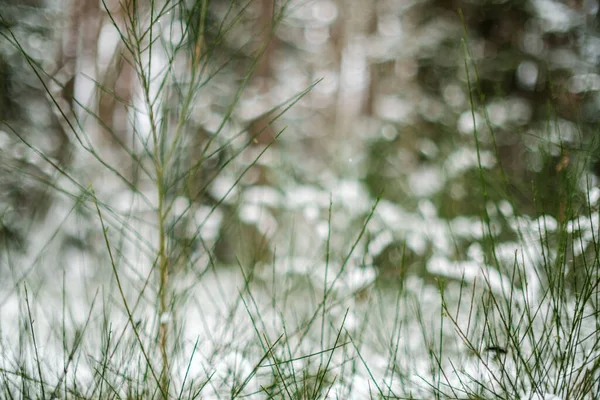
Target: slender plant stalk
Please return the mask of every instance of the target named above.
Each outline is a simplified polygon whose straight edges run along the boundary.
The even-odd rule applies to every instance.
[[[157,215],[159,220],[159,272],[160,276],[159,289],[159,330],[158,335],[162,366],[161,367],[161,385],[164,391],[168,393],[169,379],[169,360],[167,348],[168,344],[169,310],[168,292],[169,270],[169,263],[166,251],[166,234],[165,223],[166,217],[164,208],[165,202],[165,196],[162,172],[162,168],[157,163],[158,201]]]

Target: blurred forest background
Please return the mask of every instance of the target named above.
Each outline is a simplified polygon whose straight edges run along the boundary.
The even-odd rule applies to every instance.
[[[600,102],[600,8],[597,0],[217,0],[155,3],[156,10],[143,2],[108,0],[0,0],[0,282],[0,307],[4,319],[20,284],[27,281],[38,299],[61,288],[61,279],[85,282],[72,296],[92,299],[101,282],[111,275],[103,233],[89,188],[111,219],[111,238],[120,245],[116,255],[136,290],[140,290],[156,256],[155,175],[148,171],[154,150],[176,143],[164,176],[168,243],[173,290],[188,293],[210,271],[252,271],[272,299],[281,284],[287,296],[324,285],[311,280],[332,265],[340,298],[363,304],[374,286],[394,291],[407,279],[436,293],[440,280],[457,282],[477,275],[479,266],[488,265],[500,276],[513,276],[516,257],[537,277],[553,256],[572,266],[581,258],[596,259],[594,236],[579,225],[578,246],[547,254],[542,247],[519,253],[525,235],[544,231],[544,244],[561,249],[561,238],[550,234],[590,213],[598,199],[595,174],[600,173],[600,140],[597,133]],[[154,28],[137,42],[126,40],[137,20],[132,15]],[[577,268],[567,267],[564,281],[576,288],[580,279]],[[156,113],[149,112],[147,98],[155,98]],[[301,294],[308,304],[320,304],[312,295]],[[155,129],[162,139],[149,146]]]
[[[173,185],[172,196],[199,204],[214,204],[240,172],[230,164],[249,162],[270,144],[281,129],[286,128],[260,160],[242,177],[237,189],[272,188],[278,196],[297,186],[328,192],[342,184],[353,195],[380,196],[411,213],[430,212],[448,221],[460,216],[482,216],[485,208],[506,200],[527,216],[550,215],[559,221],[566,221],[566,198],[588,187],[579,180],[584,167],[599,170],[596,132],[599,74],[598,1],[407,1],[296,1],[285,3],[263,0],[250,2],[209,1],[205,28],[211,53],[200,61],[209,63],[214,77],[200,86],[182,131],[181,169],[197,166],[182,185]],[[127,4],[114,1],[2,1],[2,42],[0,47],[3,193],[2,244],[26,250],[29,232],[45,220],[53,195],[47,185],[57,179],[57,169],[76,174],[81,185],[99,180],[99,191],[112,192],[118,185],[98,176],[103,167],[89,162],[72,131],[76,124],[94,149],[132,183],[144,178],[135,166],[143,146],[135,143],[136,131],[147,129],[131,110],[141,92],[133,58],[129,58],[115,26],[127,27]],[[219,228],[216,255],[225,263],[270,259],[276,236],[284,236],[277,203],[257,215],[241,215],[242,195],[233,201],[238,209],[224,208],[225,228]],[[193,53],[193,43],[180,43],[183,35],[200,29],[201,3],[166,4],[159,17],[161,35],[156,41]],[[378,258],[379,267],[392,269],[407,238],[419,236],[402,227],[394,227],[394,245]],[[322,80],[299,103],[279,117],[277,107],[318,80]],[[407,242],[410,254],[423,262],[433,252],[416,238]],[[351,208],[339,224],[361,223],[365,208]],[[66,242],[83,247],[95,244],[78,233],[63,236]],[[167,89],[164,107],[183,101],[173,88]],[[178,58],[168,59],[168,51],[156,52],[157,66],[166,59],[176,65]],[[243,135],[254,139],[237,159],[245,140],[231,141]],[[51,159],[51,163],[26,147],[26,141]],[[236,19],[233,28],[225,31],[223,19]],[[304,213],[316,220],[323,210]],[[229,109],[240,88],[239,101]]]

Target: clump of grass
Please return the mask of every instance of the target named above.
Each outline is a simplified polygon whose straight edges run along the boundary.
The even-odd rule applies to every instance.
[[[287,6],[275,7],[266,37],[251,54],[229,46],[229,32],[244,23],[246,9],[253,7],[253,2],[234,3],[215,11],[207,0],[200,0],[191,5],[181,2],[118,4],[116,8],[104,1],[97,11],[108,23],[103,28],[115,38],[111,62],[93,73],[77,72],[73,79],[91,84],[91,100],[74,97],[70,106],[52,88],[63,84],[31,56],[8,24],[6,38],[33,70],[74,145],[72,150],[74,165],[60,164],[38,147],[35,140],[7,124],[15,137],[41,158],[54,177],[48,184],[56,193],[55,203],[67,208],[64,221],[59,221],[54,234],[48,240],[50,244],[76,214],[90,224],[89,233],[81,246],[99,254],[98,268],[109,268],[113,283],[101,291],[101,310],[95,309],[95,300],[89,304],[88,319],[103,321],[94,332],[75,330],[75,344],[68,345],[70,319],[67,292],[86,292],[73,287],[71,276],[62,281],[62,331],[47,330],[46,336],[64,344],[63,370],[50,379],[36,332],[35,300],[26,296],[36,375],[29,373],[28,362],[16,369],[3,368],[5,391],[13,394],[12,375],[23,378],[21,394],[27,397],[68,397],[70,392],[84,397],[123,396],[168,398],[196,386],[195,398],[211,380],[210,374],[199,387],[196,380],[190,387],[187,372],[182,382],[175,368],[181,347],[180,309],[185,301],[178,274],[181,264],[194,268],[199,258],[208,258],[206,271],[199,271],[198,280],[214,266],[214,249],[201,234],[203,226],[282,132],[278,134],[245,166],[237,159],[261,134],[260,129],[247,138],[245,130],[231,131],[234,112]],[[222,96],[228,102],[213,133],[194,122],[193,115],[201,111],[197,105],[199,98],[217,90],[222,82],[233,77],[231,62],[240,58],[248,67],[233,92]],[[195,202],[204,200],[213,181],[223,174],[233,175],[232,184],[213,203],[200,221],[194,219]],[[193,258],[174,233],[183,222],[193,220],[191,241],[200,244]],[[312,86],[272,110],[265,122],[265,129],[310,90]],[[127,113],[120,116],[129,124],[105,120],[104,99],[110,97],[116,110],[120,107]],[[82,357],[86,359],[88,379],[81,383],[77,368]],[[128,92],[121,96],[123,89],[113,83],[128,74]],[[81,347],[92,346],[97,338],[102,344],[101,355],[93,348],[81,354]],[[114,190],[120,191],[130,202],[118,203]],[[27,279],[26,275],[14,282],[17,292]],[[42,260],[34,260],[31,269],[38,268]],[[75,171],[77,164],[92,170]],[[16,361],[20,364],[27,355],[20,354]],[[23,339],[30,335],[19,331],[18,337]],[[65,276],[75,273],[67,266]],[[83,346],[81,336],[83,331],[87,332]],[[243,385],[231,394],[242,393]],[[265,357],[273,355],[271,350],[265,351]],[[191,146],[197,154],[186,152]],[[90,271],[79,271],[86,277]],[[75,228],[74,237],[81,233]]]
[[[502,244],[494,233],[494,227],[486,207],[482,207],[481,218],[486,234],[489,251],[484,258],[479,279],[463,278],[458,286],[453,285],[453,294],[448,286],[440,285],[442,305],[439,327],[451,330],[464,348],[462,358],[450,357],[443,352],[444,336],[440,331],[437,346],[431,346],[429,351],[439,372],[431,387],[431,393],[440,398],[537,398],[585,399],[596,395],[600,376],[600,331],[598,323],[598,287],[599,283],[597,241],[597,199],[592,198],[597,189],[590,186],[585,159],[556,167],[569,169],[562,180],[552,183],[560,187],[560,210],[556,219],[545,213],[543,200],[536,200],[542,216],[535,221],[517,213],[508,219],[519,244],[515,249],[512,263],[506,264],[506,258],[498,257]],[[468,42],[464,41],[468,82],[477,81],[477,68],[470,53]],[[480,167],[481,202],[486,205],[489,201],[484,169]],[[477,108],[473,95],[486,99],[475,84],[469,87],[472,112]],[[509,203],[516,205],[508,189],[510,182],[500,171]],[[486,128],[494,138],[494,129],[482,106],[487,123]],[[580,192],[582,183],[587,197],[582,204]],[[479,141],[476,127],[474,139],[479,153]],[[429,331],[432,340],[438,334]],[[468,71],[476,72],[473,78]]]
[[[229,200],[272,141],[245,162],[242,158],[261,134],[261,129],[235,129],[235,110],[269,43],[258,43],[250,56],[243,48],[231,49],[230,32],[245,27],[245,10],[253,4],[230,2],[215,12],[208,0],[199,0],[187,6],[182,2],[113,8],[101,3],[118,41],[114,65],[128,65],[135,82],[130,98],[121,98],[102,76],[83,76],[100,98],[107,96],[127,109],[126,130],[106,123],[96,106],[75,97],[73,111],[64,106],[50,86],[61,83],[33,60],[11,29],[7,37],[37,75],[75,145],[71,164],[54,160],[17,128],[8,127],[53,173],[39,179],[56,195],[51,210],[61,218],[46,220],[51,227],[31,236],[41,250],[21,266],[12,265],[14,287],[4,302],[16,300],[18,326],[0,329],[2,390],[7,397],[72,398],[239,398],[251,396],[274,398],[536,398],[552,393],[567,399],[587,398],[599,391],[597,214],[593,188],[588,186],[585,213],[571,180],[561,186],[560,219],[545,215],[535,221],[519,213],[517,202],[507,199],[515,213],[503,221],[517,247],[507,264],[488,205],[491,198],[474,122],[478,165],[476,180],[481,189],[481,241],[486,252],[475,273],[457,262],[451,279],[427,270],[426,261],[407,251],[408,245],[389,239],[396,275],[382,273],[374,286],[374,241],[385,223],[405,224],[408,218],[391,204],[378,202],[355,213],[331,200],[316,206],[324,236],[312,255],[323,262],[295,258],[293,237],[284,255],[275,245],[267,256],[228,254],[233,268],[221,268],[217,250],[219,235],[206,228],[215,225],[223,232],[218,215],[239,206]],[[212,131],[194,118],[202,95],[218,96],[220,116]],[[267,113],[266,129],[310,90],[312,85]],[[42,273],[66,247],[71,257],[59,260],[83,266]],[[274,10],[267,37],[272,36],[288,4]],[[477,71],[465,41],[465,71]],[[227,184],[216,196],[210,186],[224,177]],[[233,91],[214,95],[227,89],[226,80],[238,79]],[[241,78],[231,71],[241,65],[248,67]],[[348,218],[358,222],[356,232],[348,232]],[[354,198],[337,200],[360,203],[362,192]],[[511,185],[501,170],[502,187]],[[475,86],[468,91],[486,100]],[[75,171],[73,166],[89,166],[91,170]],[[474,112],[478,100],[469,101]]]

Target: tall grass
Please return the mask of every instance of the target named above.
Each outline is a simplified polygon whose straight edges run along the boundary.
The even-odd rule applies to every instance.
[[[13,282],[0,299],[2,317],[16,321],[13,327],[0,327],[2,397],[11,398],[273,398],[306,399],[335,398],[547,398],[551,393],[563,399],[593,399],[600,390],[597,223],[599,194],[575,160],[566,167],[570,178],[561,183],[561,218],[553,218],[541,211],[538,220],[519,213],[517,202],[509,197],[509,178],[500,170],[503,199],[490,198],[488,171],[479,158],[475,185],[481,189],[481,247],[485,250],[477,265],[455,262],[446,271],[428,269],[415,275],[404,244],[395,275],[390,277],[372,267],[375,245],[386,224],[409,223],[393,204],[377,199],[347,198],[349,189],[331,194],[315,190],[308,201],[324,221],[312,253],[297,255],[295,236],[313,232],[292,224],[289,243],[283,249],[264,245],[282,232],[252,232],[236,218],[243,205],[232,201],[245,179],[284,132],[277,120],[308,93],[314,84],[263,114],[264,128],[251,132],[236,121],[236,110],[290,4],[277,5],[262,43],[250,40],[237,47],[233,33],[245,28],[253,2],[198,2],[100,3],[116,40],[112,59],[105,70],[79,72],[80,86],[89,85],[88,98],[74,97],[70,106],[58,94],[65,84],[31,56],[0,10],[0,20],[8,29],[5,37],[32,69],[73,145],[71,157],[59,162],[38,145],[38,138],[4,122],[13,140],[25,146],[49,172],[33,178],[52,195],[47,216],[27,233],[37,253],[7,254],[5,258]],[[472,111],[484,111],[485,95],[478,90],[477,68],[465,38],[465,60]],[[220,118],[208,129],[201,119],[203,95],[217,103]],[[228,241],[251,242],[252,253],[242,246],[226,247],[229,266],[218,253],[229,224],[236,225]],[[107,97],[122,105],[121,121],[109,124],[101,104]],[[133,75],[128,99],[110,85],[129,67]],[[273,126],[279,127],[270,142],[256,150],[257,137]],[[417,223],[445,225],[447,221],[424,215]],[[510,245],[496,234],[499,225],[509,233]],[[473,113],[476,155],[482,154]],[[486,128],[494,138],[494,128],[486,115]],[[583,204],[578,194],[583,183],[586,198]],[[26,179],[27,169],[13,168]],[[511,212],[498,204],[505,199]]]
[[[513,260],[499,256],[503,243],[498,240],[488,209],[482,206],[481,219],[490,250],[483,260],[482,274],[474,279],[462,279],[458,288],[458,301],[447,301],[448,291],[442,284],[440,288],[443,312],[442,316],[469,354],[466,361],[444,360],[440,351],[429,350],[439,364],[440,374],[432,393],[443,398],[477,398],[584,399],[597,397],[600,367],[599,361],[598,288],[599,283],[597,241],[598,228],[597,189],[590,184],[594,179],[588,173],[590,153],[581,158],[562,156],[556,166],[556,172],[562,172],[562,178],[552,183],[561,195],[558,218],[546,214],[544,200],[534,199],[541,217],[536,220],[520,213],[508,189],[509,181],[500,165],[500,174],[507,198],[515,209],[515,214],[509,218],[519,245],[513,249]],[[479,88],[477,68],[467,39],[464,40],[465,68],[469,87],[471,109],[479,111],[485,116],[485,129],[490,133],[495,146],[494,128],[485,110],[485,95]],[[485,169],[479,166],[482,204],[488,204],[489,197]],[[478,129],[474,119],[474,140],[479,154]],[[533,185],[535,194],[547,189]],[[570,143],[557,143],[559,147],[569,147]],[[581,190],[586,197],[582,203],[580,196]],[[443,340],[440,334],[439,345],[441,350]]]
[[[51,181],[46,182],[62,204],[72,202],[64,221],[57,222],[56,233],[73,222],[70,214],[84,215],[93,225],[94,236],[85,238],[97,242],[81,244],[87,249],[100,252],[98,232],[103,239],[105,256],[101,256],[97,267],[111,271],[116,293],[109,287],[101,290],[102,310],[97,316],[91,303],[88,316],[101,317],[101,355],[93,351],[80,353],[80,332],[76,331],[73,347],[68,349],[69,308],[66,298],[72,287],[72,277],[63,278],[62,332],[55,332],[66,347],[62,371],[50,378],[36,338],[36,319],[27,295],[27,312],[37,374],[29,376],[27,355],[17,355],[18,370],[3,368],[6,394],[39,397],[99,396],[170,397],[183,394],[187,373],[180,389],[173,386],[175,358],[181,349],[181,328],[177,326],[185,293],[173,281],[183,266],[195,268],[199,260],[185,256],[185,242],[177,240],[176,232],[186,223],[193,225],[190,240],[200,248],[200,257],[208,256],[208,265],[204,271],[197,271],[199,278],[213,267],[214,244],[206,244],[201,234],[204,225],[281,132],[245,165],[237,161],[262,132],[246,138],[244,129],[233,131],[233,114],[286,8],[285,4],[274,9],[266,39],[253,50],[230,47],[231,31],[244,23],[245,14],[253,2],[231,3],[209,14],[209,1],[203,0],[191,5],[183,2],[131,2],[114,4],[103,1],[97,15],[110,22],[102,28],[117,38],[116,43],[98,43],[101,47],[113,45],[112,60],[101,60],[104,65],[91,71],[76,71],[75,80],[89,91],[68,104],[57,94],[64,91],[64,83],[48,71],[28,53],[7,17],[0,15],[6,31],[5,38],[25,60],[39,81],[73,145],[73,165],[61,165],[37,146],[38,138],[30,137],[7,123],[6,128],[51,170]],[[226,100],[219,124],[209,133],[195,121],[194,115],[202,112],[197,105],[202,96],[213,96],[225,80],[234,78],[232,60],[242,59],[247,68],[233,93],[222,93],[218,101]],[[226,191],[213,199],[212,207],[199,220],[194,217],[195,203],[205,198],[213,181],[228,169],[235,178]],[[106,96],[121,104],[127,114],[118,116],[126,121],[106,122],[102,102]],[[271,110],[263,130],[309,91],[310,87]],[[88,381],[79,389],[77,365],[71,365],[74,356],[88,358]],[[129,69],[133,81],[125,83],[131,91],[122,97],[117,86],[109,83],[122,78]],[[116,203],[114,189],[121,190],[131,199],[129,205]],[[115,322],[111,307],[121,308],[126,319]],[[26,275],[14,283],[17,292],[27,279]],[[14,387],[13,375],[22,378],[22,388]],[[124,364],[115,363],[115,353],[124,352],[121,360]],[[34,260],[31,269],[40,268],[41,260]],[[17,336],[24,339],[28,334],[20,329]],[[251,40],[243,46],[250,47],[258,44]],[[66,382],[70,373],[74,382]]]

